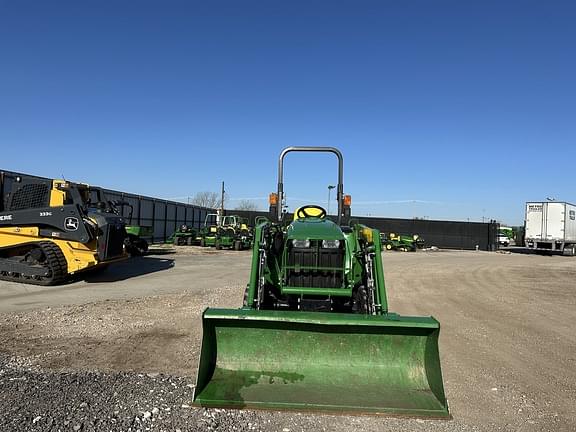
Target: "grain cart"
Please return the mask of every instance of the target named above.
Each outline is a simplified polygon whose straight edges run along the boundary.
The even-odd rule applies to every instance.
[[[63,180],[49,180],[28,176],[8,176],[0,172],[0,279],[36,285],[53,285],[65,282],[70,274],[103,267],[110,263],[127,258],[124,246],[124,240],[126,236],[124,220],[110,203],[102,198],[101,190],[84,184],[74,183]]]
[[[388,310],[383,273],[379,232],[360,224],[345,226],[350,214],[350,197],[343,193],[343,161],[340,151],[330,147],[290,147],[282,151],[279,162],[278,191],[270,196],[272,222],[263,222],[256,227],[250,276],[242,309],[206,309],[203,314],[203,338],[194,397],[195,406],[212,407],[308,410],[347,413],[351,412],[438,418],[450,418],[444,391],[438,351],[439,323],[434,318],[401,316]],[[292,223],[284,223],[284,205],[283,164],[286,153],[295,152],[330,152],[338,156],[338,223],[332,222],[321,207],[310,205],[299,208]]]

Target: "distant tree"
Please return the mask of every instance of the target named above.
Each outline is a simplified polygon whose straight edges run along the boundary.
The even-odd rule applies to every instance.
[[[249,211],[257,211],[258,209],[258,205],[254,202],[250,200],[244,199],[239,201],[235,208],[236,210]]]
[[[202,192],[198,192],[191,200],[191,204],[202,207],[205,207],[215,209],[220,208],[221,204],[221,195],[215,192],[204,191]],[[226,199],[225,202],[226,205]]]

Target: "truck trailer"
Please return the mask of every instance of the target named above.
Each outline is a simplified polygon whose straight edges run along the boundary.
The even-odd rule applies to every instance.
[[[525,246],[538,252],[559,253],[571,256],[576,255],[576,205],[565,202],[550,201],[548,202],[526,202],[525,225]]]

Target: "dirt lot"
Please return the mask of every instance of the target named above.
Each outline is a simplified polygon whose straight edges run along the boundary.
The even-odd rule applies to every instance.
[[[193,247],[183,247],[177,253],[152,255],[114,266],[102,273],[61,287],[39,288],[0,282],[0,431],[39,430],[130,430],[185,431],[189,430],[358,431],[575,431],[576,427],[576,258],[478,252],[384,253],[385,272],[391,311],[409,315],[434,315],[442,324],[440,347],[445,387],[454,419],[450,421],[401,420],[378,417],[194,409],[190,406],[201,335],[201,312],[206,306],[240,307],[249,269],[250,252],[206,251]]]

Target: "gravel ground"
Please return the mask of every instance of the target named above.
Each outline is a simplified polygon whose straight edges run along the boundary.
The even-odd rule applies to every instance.
[[[405,314],[434,315],[442,324],[440,347],[445,386],[454,419],[450,421],[431,421],[363,416],[345,416],[265,411],[204,410],[190,407],[201,335],[201,312],[206,306],[239,307],[247,278],[249,253],[225,252],[199,255],[194,248],[183,248],[171,257],[175,264],[161,271],[127,279],[76,282],[65,289],[74,291],[73,304],[37,308],[21,311],[15,302],[12,311],[0,314],[0,431],[192,431],[196,430],[239,431],[248,430],[287,431],[576,431],[576,284],[576,260],[572,258],[474,252],[386,253],[384,259],[391,310]],[[39,290],[24,291],[19,303],[26,304],[26,294],[37,304],[46,304]],[[100,298],[114,286],[128,298]],[[147,280],[170,281],[158,296],[158,286],[148,288]],[[0,300],[4,290],[14,294],[15,284],[0,284]]]

